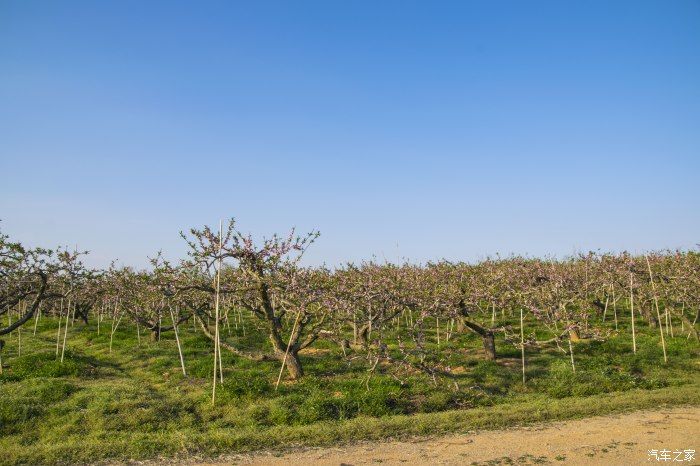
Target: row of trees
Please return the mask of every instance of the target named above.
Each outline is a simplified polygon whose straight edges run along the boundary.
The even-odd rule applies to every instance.
[[[468,332],[482,339],[485,358],[497,359],[496,340],[519,347],[557,345],[573,356],[572,341],[606,338],[612,322],[617,330],[621,309],[632,309],[632,339],[635,320],[657,329],[665,353],[664,332],[674,334],[673,322],[681,323],[679,331],[697,340],[696,324],[700,310],[700,253],[689,251],[662,252],[641,256],[590,253],[562,260],[515,257],[491,259],[475,264],[442,261],[425,264],[348,264],[334,269],[302,266],[300,260],[319,234],[274,236],[259,243],[238,231],[233,220],[217,232],[207,227],[182,234],[188,246],[188,256],[175,264],[165,260],[159,255],[152,259],[150,270],[111,267],[105,270],[90,270],[81,263],[82,251],[28,249],[0,234],[0,336],[20,330],[23,325],[37,321],[41,314],[58,316],[57,355],[64,323],[63,348],[68,325],[75,321],[97,320],[97,330],[107,317],[111,336],[125,317],[135,324],[138,332],[149,332],[157,341],[163,332],[176,332],[179,325],[190,321],[214,342],[215,351],[228,351],[249,359],[278,359],[294,380],[304,374],[300,353],[321,338],[336,341],[345,355],[362,353],[373,368],[382,361],[437,376],[451,377],[451,371],[435,347]],[[249,349],[220,334],[219,327],[245,313],[254,318],[266,332],[268,343]],[[543,331],[526,335],[510,319],[524,312],[527,319],[539,321]]]

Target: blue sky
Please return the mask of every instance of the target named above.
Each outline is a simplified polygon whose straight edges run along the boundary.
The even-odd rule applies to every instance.
[[[90,264],[105,265],[115,257],[125,264],[145,266],[145,257],[162,248],[170,258],[184,254],[178,231],[235,215],[242,230],[263,236],[295,226],[302,232],[315,228],[323,234],[306,259],[309,264],[406,257],[418,262],[438,258],[477,260],[491,254],[567,255],[577,251],[694,247],[700,240],[700,10],[699,1],[561,2],[482,1],[150,2],[6,1],[0,4],[0,226],[13,237],[33,245],[67,245],[92,250]]]

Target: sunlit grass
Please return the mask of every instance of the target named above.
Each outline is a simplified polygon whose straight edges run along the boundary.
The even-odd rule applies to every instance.
[[[469,334],[455,335],[439,347],[453,366],[459,389],[451,382],[439,381],[436,386],[425,374],[397,372],[395,368],[383,367],[367,381],[367,365],[361,357],[349,363],[337,346],[326,340],[314,346],[318,351],[301,354],[307,375],[296,383],[284,381],[277,391],[274,387],[280,363],[274,361],[254,362],[223,353],[224,385],[219,388],[216,406],[211,405],[212,343],[186,323],[180,329],[188,377],[182,375],[172,333],[164,334],[158,343],[142,333],[139,343],[135,327],[121,323],[109,352],[109,324],[103,324],[98,336],[94,322],[87,327],[77,322],[70,328],[64,363],[55,360],[56,320],[42,318],[35,337],[29,327],[23,328],[21,357],[17,353],[17,334],[6,336],[7,345],[3,352],[4,371],[0,381],[0,464],[28,463],[89,462],[104,459],[135,459],[196,453],[206,455],[271,447],[281,448],[299,444],[317,445],[392,436],[421,435],[481,428],[487,429],[551,419],[563,419],[671,404],[700,404],[697,342],[682,336],[667,339],[669,362],[664,365],[657,330],[639,326],[637,355],[632,353],[630,337],[623,328],[605,341],[586,341],[575,344],[576,374],[572,370],[568,356],[553,348],[527,352],[527,385],[522,385],[519,350],[498,341],[499,361],[484,361],[480,351],[481,340]],[[266,345],[266,338],[249,320],[244,338],[241,329],[224,329],[225,338],[247,346]]]

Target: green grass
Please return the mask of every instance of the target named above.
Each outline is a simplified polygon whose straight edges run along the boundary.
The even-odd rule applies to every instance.
[[[324,445],[357,440],[491,429],[548,420],[561,420],[666,405],[700,405],[697,343],[684,337],[667,338],[669,362],[664,365],[657,331],[639,324],[638,353],[632,355],[630,338],[622,327],[606,341],[579,342],[575,345],[576,373],[572,372],[569,358],[555,348],[528,353],[528,384],[522,385],[518,350],[499,342],[499,362],[483,361],[478,338],[463,334],[441,344],[440,350],[458,375],[459,389],[444,381],[435,386],[426,376],[383,367],[366,385],[367,367],[360,358],[349,363],[337,347],[323,340],[314,351],[302,356],[307,376],[297,382],[284,382],[277,391],[273,388],[280,365],[276,362],[253,362],[224,354],[225,384],[217,389],[217,405],[211,405],[212,350],[210,342],[188,324],[180,329],[188,377],[182,375],[172,333],[164,334],[161,342],[152,342],[144,334],[138,344],[135,329],[122,322],[109,352],[109,323],[98,337],[94,323],[86,327],[78,323],[69,328],[67,353],[62,364],[55,358],[56,320],[43,318],[35,337],[28,326],[22,332],[22,356],[17,356],[17,334],[5,337],[7,345],[3,353],[4,373],[0,377],[0,464],[51,464],[168,457],[195,454],[203,456],[300,445]],[[266,342],[251,320],[246,323],[246,335],[232,327],[229,339],[250,348]]]

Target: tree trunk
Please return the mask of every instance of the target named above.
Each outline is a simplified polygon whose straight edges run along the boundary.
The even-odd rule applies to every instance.
[[[598,299],[592,300],[592,304],[597,308],[598,314],[598,315],[602,315],[605,311],[606,307],[605,303]]]
[[[659,324],[657,317],[652,314],[651,310],[646,310],[646,308],[642,306],[642,313],[649,323],[649,327],[652,328],[657,328]]]
[[[479,335],[482,339],[482,341],[486,354],[488,360],[496,360],[495,338],[493,330],[484,327],[475,322],[469,320],[469,312],[466,305],[463,300],[460,300],[459,305],[459,318],[457,319],[458,329],[468,329]]]
[[[492,332],[488,332],[482,335],[482,340],[483,344],[486,354],[488,360],[497,360],[495,342],[495,337]]]
[[[482,327],[476,323],[463,318],[459,319],[463,324],[464,328],[470,330],[479,335],[482,339],[482,343],[484,347],[486,354],[488,360],[497,360],[495,342],[495,336],[492,330]]]
[[[301,378],[304,374],[301,362],[297,352],[290,351],[287,355],[286,363],[286,367],[290,377],[293,380],[297,380]],[[284,353],[281,353],[280,360],[284,360]]]
[[[74,308],[74,317],[78,317],[79,318],[83,321],[85,325],[88,325],[88,321],[89,311],[92,307],[90,305],[86,305],[82,304],[84,305],[79,305]]]
[[[364,347],[365,346],[369,343],[368,339],[369,335],[369,326],[367,323],[358,329],[357,334],[357,340],[359,345]]]

